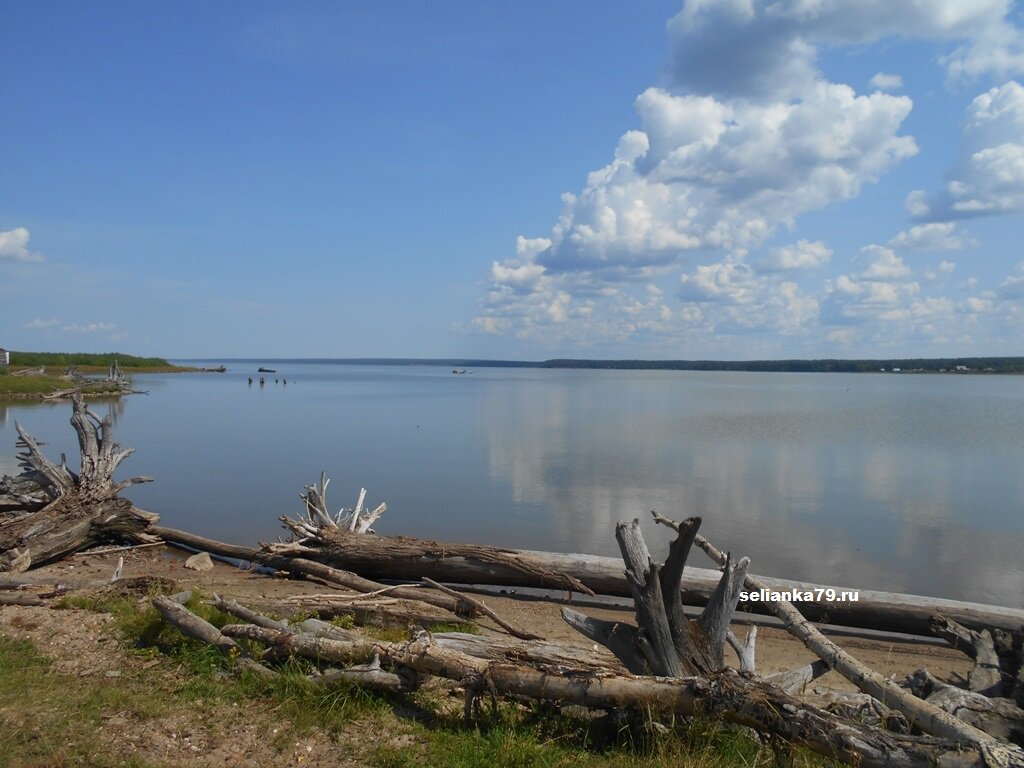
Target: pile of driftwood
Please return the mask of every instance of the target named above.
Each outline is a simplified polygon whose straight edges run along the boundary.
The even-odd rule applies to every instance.
[[[456,681],[466,689],[467,716],[482,694],[567,703],[600,710],[633,710],[716,717],[857,765],[1024,765],[1024,673],[1021,666],[1022,612],[948,602],[929,612],[927,628],[973,657],[976,663],[964,687],[944,683],[922,669],[901,683],[882,677],[825,637],[803,612],[782,599],[764,603],[820,660],[804,668],[769,676],[760,676],[754,663],[755,627],[740,640],[731,630],[741,591],[770,590],[771,583],[748,573],[749,560],[723,553],[699,534],[700,518],[676,522],[654,515],[675,536],[664,564],[652,559],[636,520],[620,522],[614,531],[623,559],[615,569],[598,559],[371,535],[371,526],[387,507],[365,508],[365,490],[354,508],[331,515],[326,505],[327,477],[303,492],[304,517],[282,519],[292,540],[253,548],[226,544],[165,527],[118,494],[144,477],[115,483],[112,472],[131,452],[113,442],[110,421],[98,417],[76,396],[71,419],[81,446],[81,471],[45,459],[36,440],[18,426],[22,474],[0,480],[0,571],[19,572],[103,543],[169,543],[314,579],[350,591],[278,607],[278,614],[353,615],[358,622],[428,627],[439,622],[488,615],[514,637],[510,639],[417,630],[406,643],[382,642],[313,618],[292,625],[219,597],[215,604],[241,622],[216,629],[170,597],[156,597],[153,603],[170,624],[236,658],[238,669],[265,676],[276,674],[272,666],[244,651],[257,644],[273,651],[267,657],[305,656],[319,664],[318,682],[339,680],[398,693],[414,690],[427,675]],[[580,593],[628,593],[635,606],[635,623],[609,622],[563,607],[563,619],[605,652],[554,644],[504,621],[479,600],[454,590],[451,583],[542,587]],[[822,709],[793,695],[830,668],[845,676],[863,692]],[[686,562],[695,545],[719,565],[712,584],[695,584]],[[899,612],[898,600],[871,601],[862,593],[860,620],[870,627]],[[920,628],[924,600],[909,603],[910,618],[887,628]],[[819,605],[821,611],[852,624],[858,617]],[[682,607],[691,601],[704,604],[699,616],[691,619]],[[727,646],[736,653],[738,670],[729,665]],[[372,578],[414,582],[388,585]]]

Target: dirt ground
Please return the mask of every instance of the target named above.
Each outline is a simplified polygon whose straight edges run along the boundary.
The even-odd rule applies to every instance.
[[[101,725],[113,749],[124,755],[143,754],[158,764],[209,766],[264,764],[268,765],[361,766],[357,745],[361,742],[360,725],[353,724],[352,752],[347,751],[344,738],[314,732],[285,745],[277,735],[273,705],[255,701],[246,705],[220,706],[212,713],[205,711],[199,723],[186,712],[148,722],[143,731],[128,716],[114,711]],[[31,639],[39,652],[53,659],[55,672],[104,683],[141,670],[165,676],[183,675],[163,662],[129,654],[113,630],[110,615],[80,610],[55,610],[46,606],[1,606],[0,611],[0,636]],[[22,576],[41,583],[96,584],[108,581],[120,555],[125,558],[123,577],[160,576],[175,580],[180,590],[198,589],[207,596],[216,593],[252,606],[298,594],[326,594],[334,590],[315,583],[248,571],[217,561],[211,571],[197,572],[184,568],[185,554],[170,548],[156,548],[98,555],[86,553]],[[972,663],[965,655],[945,647],[902,640],[833,635],[834,641],[883,675],[900,678],[923,666],[941,679],[967,674]],[[590,641],[573,631],[560,617],[561,602],[488,594],[480,598],[506,620],[556,642],[590,647]],[[815,656],[779,627],[759,627],[757,642],[757,668],[763,674],[799,667],[814,660]],[[580,609],[594,616],[632,621],[631,611],[589,606]],[[843,678],[833,671],[812,685],[850,691],[856,690]],[[483,618],[484,633],[500,633],[498,626]],[[0,722],[16,715],[0,711]],[[412,738],[398,731],[391,738]]]

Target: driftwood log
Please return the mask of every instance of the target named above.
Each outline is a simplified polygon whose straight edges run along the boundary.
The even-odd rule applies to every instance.
[[[448,543],[399,536],[389,537],[358,534],[339,527],[310,527],[307,522],[281,517],[282,522],[293,532],[294,541],[265,545],[266,554],[307,559],[354,571],[372,578],[406,579],[416,581],[425,577],[443,582],[516,585],[594,594],[593,590],[578,579],[558,569],[543,565],[537,559],[518,551],[480,545]]]
[[[927,733],[957,742],[983,743],[990,738],[987,734],[914,695],[901,689],[893,682],[863,664],[823,635],[788,601],[767,601],[772,610],[784,623],[787,630],[800,640],[830,668],[834,669],[863,691],[886,706],[903,714],[908,720]],[[715,561],[725,566],[729,558],[703,537],[697,535],[694,542]],[[766,587],[757,578],[747,575],[743,583],[748,590],[761,590]],[[657,522],[673,527],[673,522],[655,514]]]
[[[36,439],[17,424],[20,468],[24,471],[16,478],[5,477],[0,485],[0,494],[9,500],[12,494],[21,501],[21,509],[9,510],[0,527],[0,571],[17,572],[58,560],[79,550],[107,542],[131,541],[137,543],[154,541],[145,531],[158,517],[134,508],[129,500],[118,497],[121,491],[134,484],[151,481],[146,477],[134,477],[120,482],[114,481],[113,474],[118,465],[134,451],[130,448],[123,449],[113,440],[111,420],[91,412],[80,395],[74,395],[71,423],[77,435],[81,454],[81,469],[77,474],[68,467],[64,455],[57,465],[44,456]]]
[[[270,545],[267,551],[287,557],[299,557],[355,572],[368,579],[399,579],[417,581],[425,576],[446,584],[473,584],[562,589],[591,594],[633,597],[621,559],[592,555],[495,548],[461,544],[450,544],[404,536],[362,536],[336,529],[314,530],[286,518],[282,519],[297,538],[291,543]],[[932,637],[931,618],[937,611],[972,629],[999,629],[1020,635],[1024,626],[1024,610],[945,599],[823,585],[756,576],[767,591],[801,592],[800,611],[810,621]],[[719,570],[687,566],[684,571],[682,600],[685,605],[705,606],[714,594],[722,576]],[[737,610],[772,615],[772,609],[764,601],[738,601]],[[857,602],[828,601],[828,590],[858,592]]]
[[[942,739],[898,735],[852,723],[794,698],[771,685],[726,669],[708,675],[667,679],[575,671],[558,674],[521,663],[486,660],[441,647],[427,636],[411,643],[393,643],[360,639],[336,640],[249,625],[228,625],[221,630],[225,636],[259,642],[289,654],[341,663],[376,656],[395,667],[458,681],[470,687],[474,680],[495,693],[539,700],[566,702],[599,709],[637,707],[689,716],[698,714],[744,725],[854,765],[886,767],[905,766],[1024,766],[1024,752],[988,739],[983,742],[957,743]]]
[[[736,562],[728,558],[713,596],[698,619],[692,621],[684,614],[680,585],[686,561],[702,520],[695,517],[686,520],[677,527],[677,534],[664,565],[653,562],[641,532],[638,520],[617,523],[615,534],[625,563],[625,573],[632,589],[637,621],[636,627],[584,617],[574,612],[563,612],[563,618],[590,639],[606,645],[632,673],[672,677],[716,672],[724,667],[724,647],[749,560],[745,557]]]
[[[255,563],[297,575],[315,578],[326,583],[365,593],[377,592],[386,588],[384,584],[367,579],[350,571],[332,567],[321,562],[303,558],[272,554],[266,550],[225,543],[172,528],[153,526],[149,531],[166,542],[244,562]],[[459,617],[469,618],[476,615],[476,610],[471,602],[448,595],[438,595],[414,586],[392,588],[389,592],[391,596],[426,603],[449,611]]]

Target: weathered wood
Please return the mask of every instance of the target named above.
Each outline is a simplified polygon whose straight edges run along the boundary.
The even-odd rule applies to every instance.
[[[728,669],[706,676],[670,679],[609,675],[558,675],[518,663],[486,661],[443,648],[427,639],[401,644],[378,641],[340,641],[316,639],[248,625],[229,625],[222,630],[227,636],[258,641],[289,653],[319,660],[345,661],[377,654],[394,665],[453,680],[482,679],[496,693],[550,701],[563,701],[594,708],[644,707],[686,716],[702,715],[745,725],[854,765],[880,768],[949,766],[1024,765],[1024,751],[986,739],[984,743],[954,743],[941,739],[896,735],[850,723],[813,706],[801,702],[767,684],[744,677]]]
[[[636,627],[630,624],[591,617],[564,606],[561,610],[561,616],[568,624],[586,637],[606,648],[633,674],[642,675],[650,668],[640,652]]]
[[[766,681],[776,685],[788,693],[797,694],[803,691],[807,684],[827,673],[831,668],[823,659],[817,659],[809,664],[790,670],[773,674],[765,677]]]
[[[293,631],[287,621],[275,620],[258,613],[232,600],[225,599],[214,593],[212,605],[222,612],[228,613],[249,623],[268,628],[286,631]]]
[[[625,575],[631,587],[636,611],[637,629],[630,639],[647,665],[637,665],[633,651],[624,644],[627,634],[596,622],[580,621],[578,615],[562,613],[564,618],[585,631],[588,637],[615,643],[613,651],[632,670],[644,671],[656,675],[674,677],[712,672],[724,668],[724,650],[743,579],[749,560],[745,557],[735,564],[728,558],[716,589],[700,617],[690,622],[683,609],[680,596],[680,582],[689,550],[697,535],[701,520],[694,516],[679,525],[662,517],[659,521],[675,529],[678,535],[671,545],[665,565],[652,561],[637,520],[619,522],[616,527],[616,536],[625,564]],[[747,664],[753,663],[748,654]]]
[[[768,601],[774,612],[784,623],[787,630],[801,641],[830,667],[836,670],[864,692],[879,700],[882,704],[902,712],[908,719],[927,733],[962,743],[982,743],[990,738],[987,734],[932,705],[902,690],[891,681],[866,666],[828,639],[809,623],[791,603],[784,601]],[[725,565],[726,556],[699,534],[694,542],[715,561]],[[748,589],[757,591],[767,587],[756,578],[747,575],[744,582]]]
[[[727,633],[727,640],[736,653],[740,664],[740,672],[748,672],[752,674],[756,672],[756,648],[757,626],[751,624],[742,643],[738,639],[730,629]]]
[[[492,637],[457,632],[431,633],[431,640],[440,647],[480,659],[495,661],[505,661],[528,664],[539,669],[565,674],[581,672],[604,673],[625,671],[604,648],[586,648],[538,640],[522,640]]]
[[[354,665],[344,669],[332,670],[309,678],[312,683],[319,685],[332,684],[340,682],[369,689],[393,694],[413,692],[419,688],[422,678],[417,674],[404,669],[397,673],[382,670],[379,657],[375,655],[373,660],[366,664]]]
[[[914,694],[942,710],[998,739],[1010,741],[1018,745],[1024,745],[1024,711],[1007,698],[990,698],[980,693],[966,690],[941,682],[929,674],[927,670],[920,669],[908,677],[907,684]]]
[[[424,576],[445,583],[479,583],[516,585],[568,590],[589,594],[594,592],[576,578],[545,567],[529,555],[513,550],[470,544],[447,543],[399,536],[391,537],[356,534],[340,529],[325,528],[317,530],[314,539],[309,530],[292,519],[281,517],[282,521],[298,539],[291,543],[266,545],[267,554],[308,559],[359,573],[368,578],[407,579],[419,581]]]
[[[616,525],[616,537],[626,568],[626,578],[630,585],[636,611],[640,648],[653,675],[673,677],[681,677],[685,671],[692,673],[701,667],[701,661],[684,652],[693,650],[689,643],[677,650],[675,639],[687,631],[685,624],[675,633],[670,625],[665,606],[660,575],[661,567],[653,561],[639,528],[639,520],[620,522]]]
[[[239,668],[264,677],[272,677],[277,674],[255,661],[231,638],[227,636],[215,627],[180,604],[164,596],[159,596],[152,599],[152,604],[165,620],[187,636],[213,646],[226,655],[235,657]]]
[[[166,542],[238,560],[260,564],[298,575],[316,578],[322,581],[364,593],[374,592],[387,588],[382,584],[362,577],[352,572],[332,567],[320,562],[303,558],[272,554],[262,549],[229,544],[175,529],[154,525],[149,531]],[[461,617],[469,618],[476,615],[474,606],[466,601],[446,595],[437,595],[416,587],[396,587],[389,592],[394,596],[414,600],[445,609]]]
[[[342,508],[335,516],[329,512],[326,499],[327,488],[331,480],[322,471],[319,485],[315,484],[307,486],[300,496],[304,503],[306,514],[305,520],[291,521],[296,532],[301,531],[301,536],[315,538],[319,536],[319,532],[326,529],[340,529],[353,533],[361,534],[372,533],[370,526],[386,512],[388,506],[383,503],[370,512],[363,510],[367,492],[365,488],[361,488],[355,508],[350,509]]]
[[[325,599],[321,596],[296,596],[298,599],[276,604],[270,603],[281,613],[286,608],[296,612],[311,612],[322,618],[332,618],[340,616],[350,616],[357,626],[377,626],[401,629],[406,629],[410,626],[417,626],[427,628],[440,624],[450,623],[453,619],[450,613],[421,602],[396,599],[376,599],[372,601],[342,601]]]
[[[23,470],[23,482],[36,483],[41,491],[24,495],[27,513],[9,518],[0,525],[0,570],[17,571],[46,564],[83,549],[117,540],[147,541],[146,528],[156,520],[156,516],[133,508],[130,502],[118,497],[119,492],[136,483],[147,482],[151,478],[137,477],[120,482],[113,480],[113,473],[120,463],[132,453],[132,449],[123,449],[114,441],[110,417],[102,419],[90,411],[79,394],[73,398],[71,422],[78,438],[82,465],[78,473],[71,472],[63,455],[59,465],[44,457],[37,440],[17,424],[20,466]],[[5,479],[5,488],[17,487],[16,483]],[[45,498],[46,502],[41,508],[36,503]]]
[[[483,602],[467,596],[428,578],[424,578],[423,582],[432,587],[459,600],[464,600],[474,606],[479,613],[488,617],[514,637],[526,640],[543,640],[542,636],[529,632],[507,622]]]
[[[33,606],[39,606],[45,603],[38,595],[18,594],[0,593],[0,605]]]
[[[1020,609],[936,598],[756,576],[766,589],[777,591],[795,590],[815,596],[800,602],[801,610],[810,621],[931,637],[930,620],[937,611],[972,629],[995,628],[1020,634],[1024,625],[1024,610]],[[457,550],[455,546],[408,537],[353,537],[350,544],[334,553],[311,546],[294,550],[303,557],[350,570],[370,579],[418,579],[424,575],[444,583],[564,589],[564,584],[535,577],[499,559],[478,560]],[[562,574],[586,586],[586,593],[632,597],[620,558],[574,553],[560,553],[529,550],[501,549],[514,562],[528,562],[545,574]],[[686,566],[683,572],[682,604],[705,606],[721,579],[721,570]],[[857,602],[829,602],[824,596],[826,590],[858,592]],[[772,615],[772,610],[761,601],[739,601],[737,610]],[[422,567],[429,560],[429,569]]]
[[[885,706],[867,694],[859,692],[855,693],[817,687],[813,692],[818,699],[825,702],[824,708],[830,712],[851,721],[897,733],[907,733],[911,731],[910,725],[902,714]]]
[[[1004,689],[999,659],[991,633],[987,630],[976,631],[968,629],[948,617],[937,615],[932,619],[932,627],[935,634],[949,642],[954,648],[958,648],[976,661],[968,676],[968,689],[989,696],[1001,696]]]

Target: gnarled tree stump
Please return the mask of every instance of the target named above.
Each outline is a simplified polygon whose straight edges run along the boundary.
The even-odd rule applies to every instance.
[[[60,559],[76,551],[109,541],[127,540],[137,543],[157,540],[145,532],[158,516],[134,508],[129,500],[118,497],[120,492],[131,485],[152,480],[146,477],[134,477],[120,482],[114,481],[113,474],[118,465],[134,451],[130,448],[122,449],[113,439],[110,418],[101,418],[88,409],[80,394],[72,397],[73,407],[71,423],[77,434],[81,455],[81,468],[77,474],[69,468],[63,455],[57,465],[44,456],[36,439],[17,424],[20,468],[24,471],[16,478],[5,477],[0,485],[0,499],[6,500],[7,519],[0,523],[0,571],[19,572]]]

